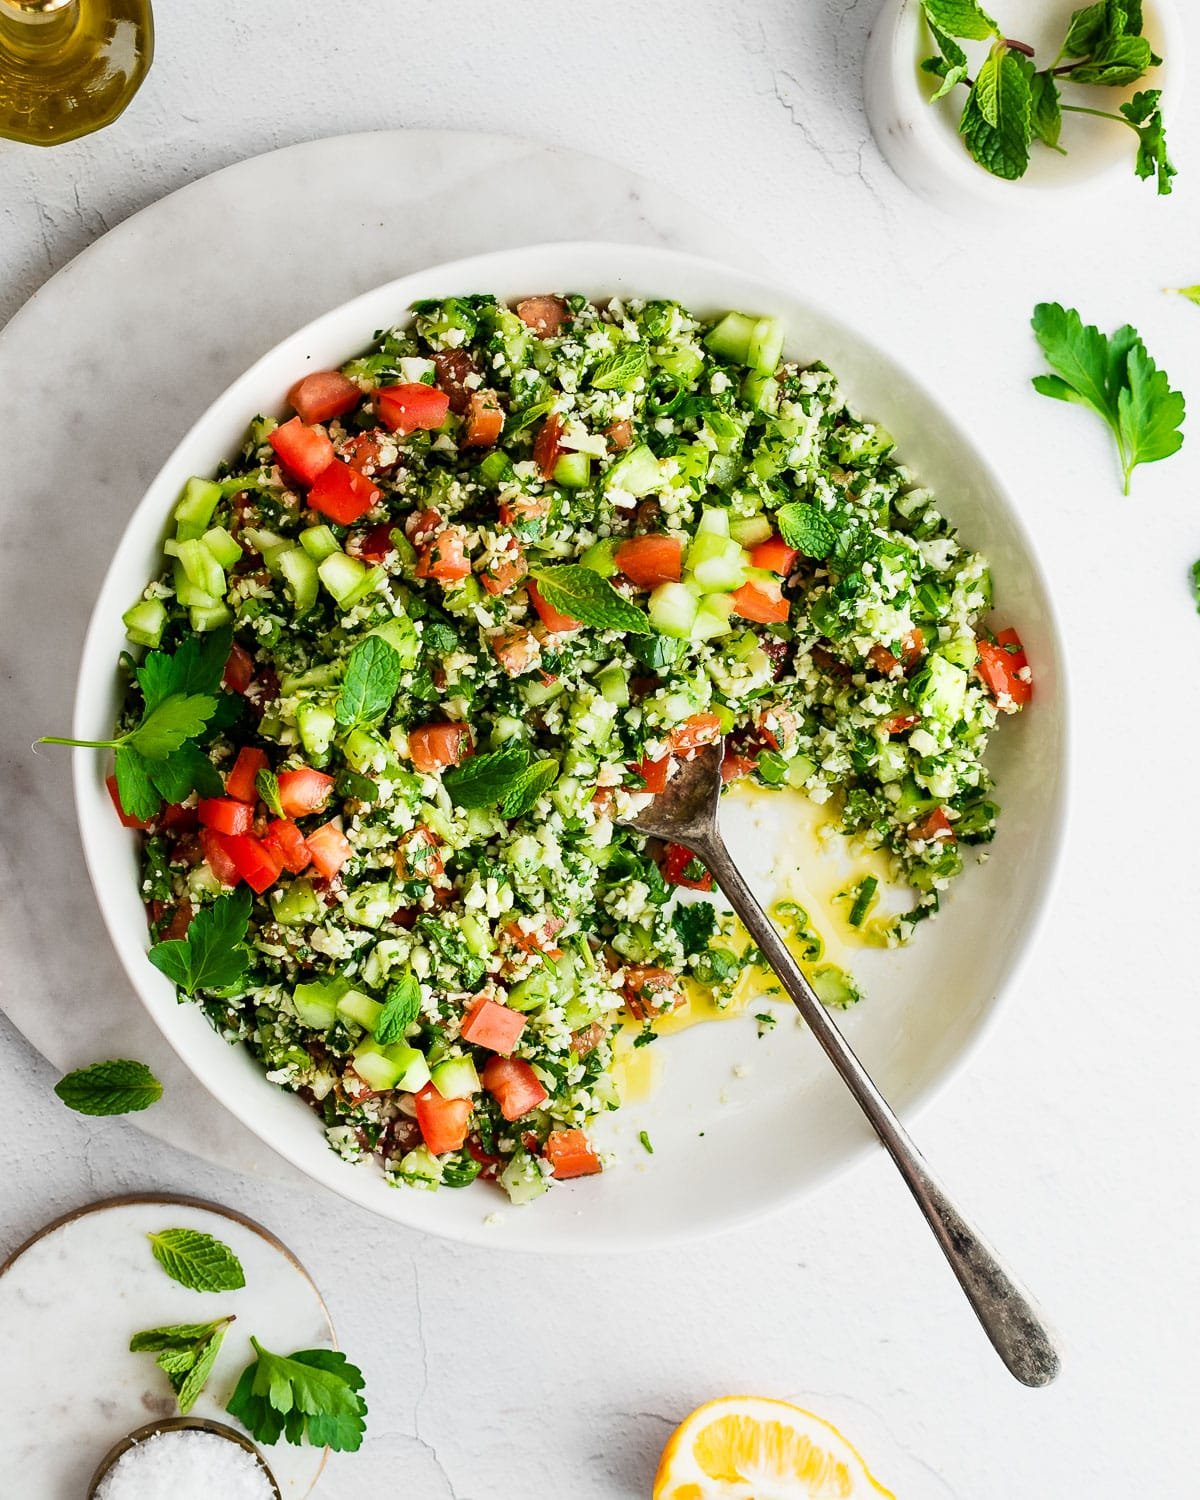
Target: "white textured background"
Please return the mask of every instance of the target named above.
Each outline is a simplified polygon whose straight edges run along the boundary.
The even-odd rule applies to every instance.
[[[118,1190],[161,1188],[207,1194],[256,1215],[297,1249],[327,1294],[345,1347],[368,1374],[372,1410],[368,1448],[332,1464],[321,1495],[401,1494],[428,1499],[634,1500],[645,1495],[668,1426],[699,1400],[736,1389],[803,1397],[850,1433],[905,1500],[1194,1496],[1198,1460],[1193,1353],[1198,1342],[1195,1063],[1200,1041],[1195,961],[1199,629],[1185,574],[1200,549],[1200,431],[1177,460],[1138,473],[1133,500],[1121,500],[1100,424],[1028,392],[1036,361],[1025,323],[1035,300],[1059,297],[1107,327],[1131,319],[1200,411],[1200,311],[1160,293],[1164,285],[1200,281],[1200,130],[1189,98],[1172,133],[1182,177],[1167,203],[1137,183],[988,227],[955,223],[915,200],[879,159],[863,117],[858,76],[874,0],[437,3],[427,0],[172,0],[158,8],[158,57],[145,90],[114,129],[51,153],[0,143],[0,320],[96,235],[167,191],[238,158],[316,135],[400,125],[501,130],[586,149],[664,179],[763,246],[785,272],[908,346],[913,367],[975,428],[1023,505],[1062,601],[1077,716],[1075,809],[1066,874],[1040,949],[982,1056],[920,1123],[919,1140],[1054,1317],[1065,1346],[1064,1376],[1045,1393],[1017,1389],[993,1358],[899,1184],[880,1160],[760,1229],[644,1262],[490,1258],[392,1229],[327,1196],[241,1179],[149,1141],[127,1122],[86,1123],[56,1104],[52,1071],[0,1020],[0,1255],[55,1212]],[[1193,65],[1200,66],[1200,24],[1189,19]]]

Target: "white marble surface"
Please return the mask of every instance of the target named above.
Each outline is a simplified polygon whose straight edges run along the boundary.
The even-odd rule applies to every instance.
[[[0,1276],[0,1315],[10,1347],[23,1355],[0,1361],[0,1405],[5,1413],[4,1471],[20,1476],[23,1494],[34,1500],[81,1500],[98,1463],[128,1433],[179,1414],[174,1393],[151,1353],[131,1353],[129,1339],[137,1331],[232,1317],[207,1384],[190,1415],[236,1426],[223,1409],[243,1369],[255,1356],[250,1339],[279,1354],[334,1344],[328,1310],[310,1277],[292,1253],[248,1224],[199,1204],[154,1200],[108,1204],[56,1227],[27,1247]],[[147,1235],[180,1228],[210,1234],[229,1246],[244,1267],[245,1287],[231,1292],[196,1292],[171,1279],[154,1258]],[[301,1500],[311,1493],[325,1461],[323,1450],[280,1443],[266,1455],[284,1500]]]
[[[889,174],[867,134],[857,82],[873,0],[694,2],[686,9],[580,0],[554,17],[530,0],[454,13],[430,0],[261,0],[254,6],[160,7],[160,53],[145,92],[113,131],[51,154],[0,146],[0,316],[112,222],[208,169],[282,143],[355,128],[409,125],[509,130],[590,150],[672,183],[801,279],[909,346],[913,368],[974,428],[1024,506],[1062,604],[1076,704],[1075,814],[1065,876],[1027,978],[974,1066],[920,1121],[920,1141],[1050,1310],[1064,1340],[1065,1373],[1051,1390],[1027,1393],[1003,1376],[888,1168],[878,1159],[799,1208],[746,1234],[673,1252],[667,1264],[498,1258],[399,1232],[308,1188],[239,1176],[149,1140],[130,1123],[69,1117],[49,1092],[56,1073],[1,1022],[0,1071],[7,1116],[0,1152],[0,1249],[62,1209],[113,1190],[196,1190],[252,1212],[298,1249],[329,1298],[342,1341],[372,1380],[372,1440],[360,1456],[333,1460],[318,1493],[349,1498],[366,1483],[437,1500],[570,1493],[582,1500],[643,1498],[668,1425],[696,1402],[729,1389],[798,1396],[845,1428],[882,1479],[905,1497],[1010,1500],[1015,1495],[1190,1496],[1200,1455],[1193,1413],[1197,1133],[1192,1077],[1200,1030],[1190,941],[1199,815],[1189,766],[1200,727],[1188,565],[1200,552],[1200,446],[1137,475],[1133,499],[1120,498],[1105,433],[1084,414],[1036,398],[1026,383],[1038,365],[1025,323],[1036,299],[1059,296],[1107,326],[1133,320],[1179,384],[1200,398],[1200,313],[1159,290],[1200,278],[1200,130],[1192,97],[1180,109],[1172,142],[1182,173],[1168,202],[1130,179],[1096,200],[1044,204],[983,228],[937,215]],[[9,910],[15,884],[41,918],[35,958],[5,965],[5,981],[42,993],[63,1032],[111,968],[69,843],[55,884],[21,876],[70,816],[36,794],[29,762],[5,765]],[[69,491],[85,507],[91,478],[123,461],[95,415],[99,387],[137,374],[131,341],[108,369],[73,368],[67,343],[52,370],[0,391],[10,425],[19,395],[59,407],[68,425]],[[104,558],[63,577],[51,530],[28,530],[18,567],[38,583],[0,654],[7,692],[37,652],[39,619],[65,610],[78,629]],[[72,661],[43,659],[44,709],[66,706]],[[3,504],[52,517],[60,490],[49,485]],[[228,226],[210,224],[195,256],[219,255]]]

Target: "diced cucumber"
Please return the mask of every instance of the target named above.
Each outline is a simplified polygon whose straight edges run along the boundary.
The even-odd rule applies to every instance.
[[[934,647],[934,653],[943,657],[958,666],[969,671],[975,664],[978,658],[977,642],[973,636],[958,635]]]
[[[703,352],[695,346],[686,344],[661,348],[652,352],[652,361],[660,369],[682,385],[689,385],[697,379],[703,368]]]
[[[269,896],[274,920],[282,926],[301,925],[319,922],[325,910],[308,879],[296,879],[286,887],[274,889]]]
[[[185,541],[179,544],[179,560],[190,583],[211,598],[219,600],[224,598],[226,586],[225,572],[200,539]]]
[[[469,950],[479,958],[490,959],[493,950],[487,925],[477,917],[464,912],[459,919],[459,928]]]
[[[618,544],[614,539],[606,538],[596,542],[585,551],[579,560],[581,565],[605,578],[610,578],[618,571],[615,561],[615,552]]]
[[[174,520],[188,528],[188,535],[200,536],[209,525],[216,508],[222,497],[221,486],[207,479],[193,477],[186,482],[183,493],[174,510]]]
[[[758,321],[741,313],[728,312],[706,336],[704,342],[707,348],[714,353],[735,363],[744,365],[749,363],[749,353]]]
[[[662,467],[650,448],[642,443],[627,450],[609,469],[604,477],[605,488],[618,488],[629,494],[640,497],[656,491],[662,487],[663,481]]]
[[[318,565],[318,571],[321,581],[340,606],[348,608],[379,586],[385,576],[382,569],[378,567],[368,569],[364,564],[342,552],[337,552],[325,557]]]
[[[810,974],[810,981],[819,999],[827,1006],[838,1008],[846,1008],[858,1002],[861,995],[853,979],[840,967],[830,964],[821,964]]]
[[[522,1205],[535,1199],[547,1191],[548,1185],[535,1160],[524,1148],[515,1153],[497,1179],[508,1194],[513,1205]]]
[[[797,754],[789,763],[785,779],[788,786],[798,790],[802,789],[807,781],[816,773],[816,763],[805,755]]]
[[[565,453],[558,459],[553,472],[554,482],[565,488],[581,489],[587,487],[591,478],[591,459],[587,453],[576,451]]]
[[[351,1056],[353,1069],[375,1092],[386,1092],[395,1088],[401,1071],[400,1066],[387,1057],[386,1053],[374,1044],[368,1043],[355,1048]]]
[[[616,663],[612,663],[597,674],[595,681],[603,696],[608,702],[620,707],[629,705],[629,685],[627,672]]]
[[[399,658],[401,666],[407,669],[416,665],[420,654],[420,641],[412,621],[405,615],[400,615],[384,622],[366,634],[381,637],[396,653]]]
[[[695,640],[706,640],[720,637],[731,633],[733,628],[730,619],[733,608],[733,601],[730,595],[714,593],[704,597],[691,628],[691,638]]]
[[[478,464],[477,477],[482,484],[488,487],[501,487],[514,478],[513,466],[507,455],[498,450],[493,450]]]
[[[300,533],[300,544],[308,555],[318,563],[341,550],[336,537],[329,526],[322,524],[309,527]]]
[[[779,409],[779,383],[772,375],[756,370],[749,370],[744,378],[742,386],[742,397],[757,410],[767,414],[773,414]]]
[[[210,608],[220,603],[220,599],[215,598],[195,586],[187,576],[181,561],[176,557],[173,564],[173,580],[176,596],[180,604],[186,607]]]
[[[213,557],[223,569],[230,569],[241,560],[243,553],[241,546],[226,528],[218,526],[206,530],[200,539]]]
[[[319,577],[316,563],[300,546],[286,548],[278,559],[278,567],[288,587],[297,618],[305,615],[317,602]]]
[[[725,538],[729,537],[731,533],[731,520],[729,511],[722,507],[711,507],[707,506],[702,509],[701,516],[697,529],[697,534],[711,534]]]
[[[560,696],[564,690],[564,684],[560,681],[548,682],[544,683],[535,679],[521,683],[521,695],[526,702],[533,706],[540,706],[551,701]]]
[[[709,471],[712,455],[710,450],[701,443],[681,444],[671,456],[677,465],[677,482],[691,485],[698,493],[703,490]]]
[[[727,593],[739,587],[746,581],[749,559],[741,547],[731,538],[703,532],[697,536],[688,551],[687,566],[700,590],[705,593],[723,592]]]
[[[480,1091],[480,1083],[473,1059],[469,1056],[450,1057],[430,1068],[431,1079],[436,1089],[445,1099],[468,1098]]]
[[[403,1043],[397,1043],[383,1049],[384,1055],[400,1070],[394,1086],[405,1092],[416,1093],[430,1081],[431,1075],[425,1056],[417,1049]]]
[[[350,989],[337,1000],[336,1005],[337,1014],[340,1018],[354,1023],[373,1033],[383,1009],[383,1005],[358,989]]]
[[[363,728],[356,728],[347,735],[341,747],[343,755],[352,769],[362,774],[382,774],[396,759],[389,743],[377,732]]]
[[[557,997],[557,987],[552,976],[546,967],[538,967],[526,978],[509,987],[507,1003],[510,1007],[524,1013],[539,1009]]]
[[[908,765],[908,752],[903,744],[890,740],[880,745],[876,771],[879,782],[886,784],[901,780],[906,773]]]
[[[965,671],[942,655],[931,654],[924,669],[913,682],[912,693],[914,705],[924,718],[931,719],[945,726],[952,726],[962,718],[965,706],[968,677]]]
[[[443,604],[448,612],[458,615],[469,614],[476,606],[484,601],[485,595],[478,577],[472,572],[456,584],[448,586],[443,596]]]
[[[337,729],[336,717],[332,708],[315,702],[307,701],[299,705],[296,715],[297,730],[306,751],[310,756],[322,758],[328,753]]]
[[[133,643],[151,648],[158,648],[167,622],[167,611],[162,599],[153,598],[140,601],[125,612],[122,618],[127,638]]]
[[[287,539],[272,530],[256,527],[244,527],[243,535],[252,548],[265,557],[274,549],[289,545]]]
[[[424,1144],[415,1148],[402,1157],[396,1169],[401,1178],[411,1186],[433,1189],[443,1181],[443,1168],[441,1163]]]
[[[292,991],[292,1006],[302,1023],[314,1029],[328,1030],[334,1025],[337,1018],[337,1002],[349,989],[347,983],[338,977],[324,981],[297,984]]]
[[[753,516],[737,518],[730,522],[730,534],[743,548],[751,548],[769,539],[773,534],[773,525],[767,516],[759,514]]]
[[[189,619],[192,629],[198,633],[203,633],[221,628],[233,621],[232,611],[223,604],[219,602],[210,606],[194,606],[189,609]]]
[[[679,639],[688,639],[700,605],[695,595],[684,583],[668,582],[657,586],[650,596],[648,607],[649,617],[656,630],[663,635]]]
[[[398,900],[390,884],[386,880],[356,886],[352,891],[345,894],[341,906],[342,915],[356,926],[377,930],[386,923],[398,905]]]
[[[781,321],[772,317],[761,317],[755,323],[749,340],[745,362],[754,370],[769,375],[773,374],[780,364],[784,341],[784,328]]]
[[[931,797],[910,778],[902,783],[899,796],[894,805],[896,817],[902,822],[913,822],[930,812],[938,805],[937,799]]]

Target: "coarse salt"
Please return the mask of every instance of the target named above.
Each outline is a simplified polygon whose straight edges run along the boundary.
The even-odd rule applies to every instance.
[[[255,1455],[231,1440],[211,1432],[183,1429],[157,1433],[127,1450],[103,1478],[95,1494],[97,1500],[210,1500],[215,1493],[223,1500],[274,1500],[275,1490]]]

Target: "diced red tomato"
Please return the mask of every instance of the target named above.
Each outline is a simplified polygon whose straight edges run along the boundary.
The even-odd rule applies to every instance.
[[[222,847],[232,862],[239,876],[247,882],[255,892],[260,894],[274,884],[282,870],[282,859],[275,850],[248,833],[222,834]]]
[[[931,841],[956,842],[956,837],[951,824],[943,807],[939,806],[932,810],[924,819],[910,827],[908,834],[912,840]]]
[[[429,507],[411,512],[404,521],[404,531],[407,538],[416,548],[421,548],[433,539],[443,527],[442,517],[436,508]]]
[[[212,829],[201,827],[199,834],[199,841],[204,858],[213,874],[223,885],[236,886],[240,878],[238,869],[225,847],[225,836]]]
[[[397,551],[392,535],[393,526],[388,522],[384,522],[372,528],[358,539],[353,548],[353,553],[363,560],[375,564],[382,564]]]
[[[682,568],[682,544],[679,538],[656,534],[648,534],[624,541],[615,549],[614,560],[618,569],[638,587],[651,589],[665,582],[679,581]]]
[[[513,538],[509,538],[505,547],[496,549],[480,573],[480,579],[485,590],[494,596],[500,596],[512,591],[527,575],[527,566],[524,551]]]
[[[423,882],[432,885],[440,879],[444,872],[444,861],[440,853],[441,838],[426,825],[419,824],[400,837],[396,846],[395,865],[397,875],[404,882]]]
[[[568,315],[567,304],[560,297],[549,295],[540,295],[525,299],[518,304],[516,310],[518,316],[540,339],[556,336]]]
[[[126,812],[121,804],[117,780],[115,775],[109,775],[106,779],[106,785],[122,826],[130,829],[145,830],[151,826],[151,822],[141,820]]]
[[[363,398],[363,393],[358,386],[337,370],[312,372],[295,384],[289,393],[288,401],[305,424],[323,423],[347,413],[355,408]]]
[[[778,752],[787,749],[799,732],[799,717],[795,711],[780,706],[765,711],[756,717],[756,728],[763,741],[772,749]]]
[[[316,478],[308,493],[308,506],[342,525],[352,524],[376,504],[382,492],[367,476],[335,458]]]
[[[511,1053],[525,1028],[526,1018],[520,1012],[486,997],[480,997],[471,1005],[462,1022],[461,1035],[467,1042],[506,1056]]]
[[[751,580],[731,593],[735,612],[742,617],[760,623],[782,623],[788,619],[790,607],[778,582]]]
[[[391,431],[407,434],[419,430],[437,430],[445,422],[449,408],[449,395],[435,387],[421,383],[405,383],[381,388],[375,393],[380,418]]]
[[[413,728],[408,733],[408,752],[415,768],[422,773],[435,774],[448,767],[459,765],[473,753],[474,745],[472,732],[469,725],[457,721],[456,723],[433,723]]]
[[[666,846],[662,867],[663,878],[670,884],[706,892],[712,891],[714,887],[713,877],[694,853],[683,845],[672,843]]]
[[[567,1179],[602,1172],[602,1163],[592,1148],[585,1133],[578,1129],[552,1131],[545,1142],[544,1156],[551,1164],[554,1178]]]
[[[877,643],[872,645],[867,655],[867,661],[875,670],[885,675],[889,676],[899,668],[900,661],[893,653],[881,644]]]
[[[432,1083],[428,1083],[414,1096],[417,1120],[425,1144],[435,1156],[461,1149],[467,1137],[472,1109],[471,1098],[444,1099]]]
[[[269,437],[269,441],[281,463],[289,472],[304,483],[311,484],[334,460],[334,450],[332,442],[324,432],[308,426],[297,416],[274,430]]]
[[[920,657],[924,650],[924,635],[920,628],[915,628],[904,637],[899,658],[891,651],[880,643],[873,645],[868,653],[867,659],[871,666],[885,675],[892,675],[902,664],[906,667],[911,667]]]
[[[527,1061],[494,1055],[484,1066],[481,1077],[484,1086],[495,1098],[502,1114],[507,1121],[514,1121],[528,1114],[546,1101],[548,1094]]]
[[[222,683],[231,690],[240,694],[244,694],[253,680],[254,662],[249,652],[235,641],[231,647],[223,673]]]
[[[925,650],[925,639],[923,630],[919,627],[915,627],[905,636],[902,646],[902,658],[905,666],[910,667],[918,660]]]
[[[727,748],[722,761],[721,774],[723,782],[727,783],[750,774],[756,766],[756,759]]]
[[[560,441],[563,425],[560,416],[556,413],[550,413],[543,421],[535,438],[532,455],[542,477],[546,480],[552,479],[557,462],[562,452]]]
[[[633,443],[633,432],[632,423],[626,419],[614,423],[605,430],[605,435],[614,450],[621,451],[628,449]]]
[[[750,558],[753,566],[787,577],[791,572],[799,555],[797,550],[787,545],[779,535],[774,536],[750,549]]]
[[[900,712],[882,721],[880,727],[890,735],[900,734],[914,727],[920,722],[920,714]]]
[[[540,644],[531,631],[517,625],[489,637],[489,645],[504,671],[511,677],[518,677],[531,670],[540,658]]]
[[[522,495],[501,503],[498,508],[498,518],[503,526],[512,527],[522,524],[533,523],[547,519],[552,512],[552,501],[549,495],[532,496]]]
[[[698,713],[689,717],[673,730],[668,737],[668,743],[671,751],[677,754],[687,754],[703,746],[715,743],[721,738],[721,722],[717,715],[710,713]]]
[[[352,854],[351,845],[332,820],[305,836],[305,842],[311,855],[313,866],[323,878],[332,880]]]
[[[980,677],[999,705],[1009,711],[1014,711],[1029,701],[1032,695],[1032,682],[1018,674],[1028,668],[1027,657],[1016,630],[1009,628],[998,632],[996,645],[982,639],[977,643],[979,656],[977,666]]]
[[[278,853],[283,865],[290,873],[300,874],[312,863],[312,856],[304,837],[297,825],[289,819],[277,819],[270,822],[263,841]]]
[[[670,756],[665,756],[657,760],[644,759],[631,767],[641,777],[645,784],[645,790],[656,795],[665,790],[668,780],[670,764]]]
[[[178,833],[190,831],[198,826],[198,816],[196,807],[186,807],[180,804],[171,804],[162,809],[160,813],[156,815],[155,822],[160,828]]]
[[[463,531],[456,527],[447,527],[436,535],[422,550],[414,572],[418,578],[430,578],[442,582],[458,581],[468,576],[471,570],[470,563],[466,556]]]
[[[230,798],[201,799],[198,806],[199,819],[202,825],[224,835],[236,835],[248,833],[253,823],[254,811],[250,804]]]
[[[632,1016],[642,1020],[671,1012],[684,1006],[686,1002],[678,977],[666,968],[649,965],[627,964],[624,970],[624,989],[626,1008]]]
[[[252,747],[243,747],[239,752],[233,766],[226,777],[225,789],[228,796],[242,802],[253,804],[257,799],[256,779],[259,771],[267,769],[269,762],[265,751]]]
[[[279,773],[278,788],[280,804],[285,815],[293,819],[321,811],[329,800],[334,778],[307,766]]]
[[[573,617],[556,609],[545,600],[536,583],[531,581],[528,587],[530,600],[546,629],[553,633],[566,633],[581,629],[581,622]]]
[[[471,393],[467,410],[467,421],[462,443],[462,447],[484,447],[494,445],[500,438],[504,423],[504,414],[495,390],[479,390]]]
[[[353,435],[340,445],[338,455],[340,459],[357,472],[372,476],[384,466],[382,460],[382,445],[385,440],[390,444],[391,438],[381,429],[374,429]]]
[[[462,349],[449,349],[433,353],[432,359],[437,371],[437,385],[447,393],[451,412],[461,415],[468,410],[472,392],[466,382],[474,374],[478,374],[474,361],[469,353]]]

